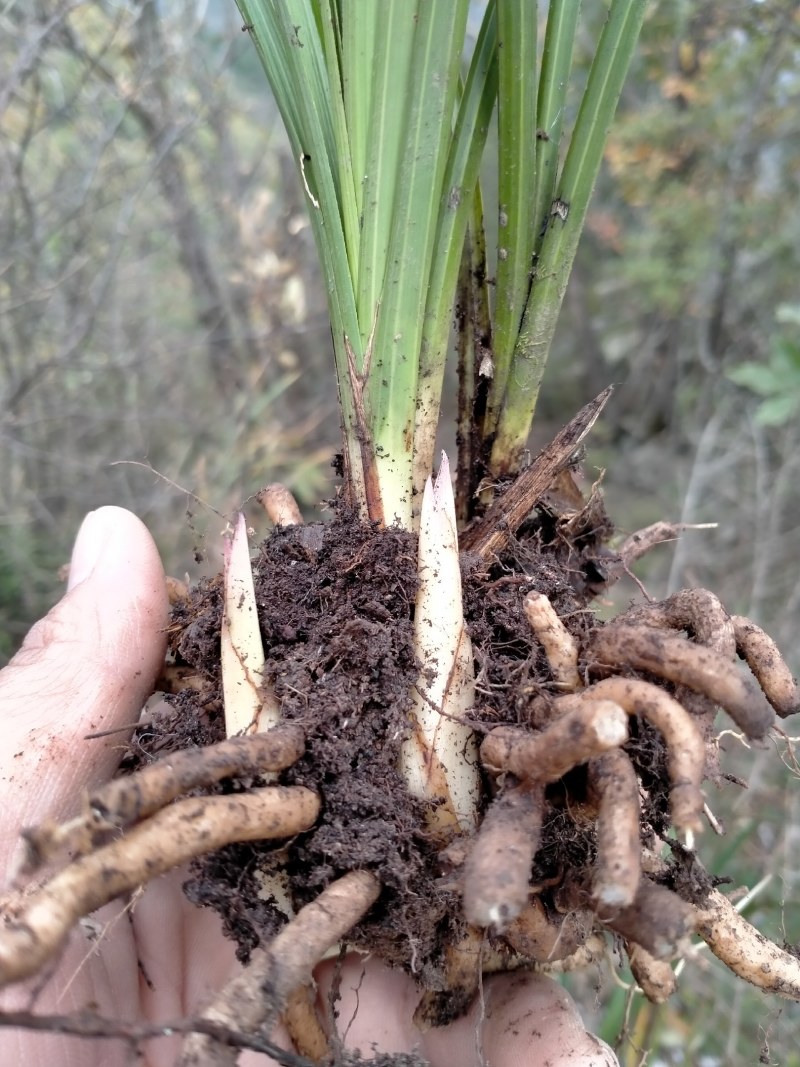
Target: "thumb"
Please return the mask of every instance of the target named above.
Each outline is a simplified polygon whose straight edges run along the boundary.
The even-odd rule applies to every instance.
[[[550,1067],[619,1067],[618,1058],[605,1043],[586,1030],[575,1002],[565,988],[546,975],[521,971],[513,973],[494,976],[487,981],[487,1002],[483,1034],[487,1057],[497,1067],[534,1067],[538,1064],[546,1064]]]
[[[3,736],[0,769],[4,798],[4,818],[0,827],[0,854],[5,860],[21,825],[30,824],[44,817],[60,817],[76,808],[86,786],[110,776],[119,760],[124,733],[90,741],[84,736],[135,721],[164,660],[167,601],[163,570],[154,541],[140,520],[123,508],[103,507],[85,516],[72,555],[68,593],[29,633],[18,653],[0,674],[0,722]]]

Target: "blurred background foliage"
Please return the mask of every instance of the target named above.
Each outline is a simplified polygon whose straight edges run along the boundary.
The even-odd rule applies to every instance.
[[[112,502],[133,508],[154,531],[169,571],[180,576],[213,571],[224,517],[270,480],[286,481],[311,516],[333,492],[329,462],[339,440],[326,308],[301,192],[259,67],[232,2],[177,0],[11,0],[0,11],[0,660],[11,654],[27,628],[60,594],[58,572],[85,511]],[[658,597],[686,585],[704,585],[770,630],[800,670],[800,295],[800,17],[795,0],[653,0],[611,137],[541,397],[532,449],[541,445],[583,403],[613,380],[619,387],[589,447],[587,478],[603,477],[610,508],[622,533],[663,518],[720,524],[657,550],[637,568],[650,593]],[[619,1048],[623,1065],[800,1065],[798,1009],[751,992],[700,953],[687,963],[676,998],[655,1010],[599,972],[572,981],[596,1024]],[[772,751],[744,751],[732,736],[724,741],[726,770],[747,779],[750,788],[708,797],[729,833],[701,844],[707,865],[750,887],[771,876],[746,913],[769,937],[800,943],[800,784]],[[614,590],[608,611],[639,593],[629,582]],[[596,2],[584,34],[604,17]]]
[[[329,340],[324,294],[318,284],[311,237],[277,119],[232,5],[204,11],[181,0],[165,5],[66,1],[56,5],[5,5],[0,21],[0,424],[3,458],[0,470],[0,652],[8,653],[36,614],[57,594],[57,564],[64,561],[82,512],[108,501],[132,507],[152,526],[169,567],[182,574],[208,529],[214,543],[224,522],[148,470],[149,465],[225,514],[270,479],[285,479],[309,507],[329,491],[326,463],[338,429],[334,385],[325,371]]]

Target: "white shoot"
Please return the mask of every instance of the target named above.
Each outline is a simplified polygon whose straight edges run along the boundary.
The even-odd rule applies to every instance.
[[[422,667],[413,695],[413,731],[401,749],[401,769],[413,795],[441,802],[431,815],[432,826],[446,832],[475,830],[480,796],[480,779],[477,742],[471,729],[461,721],[474,702],[474,673],[471,641],[464,625],[454,498],[447,457],[444,453],[436,481],[426,480],[421,510],[418,557],[419,584],[415,612],[415,650]]]
[[[223,563],[224,601],[221,634],[221,669],[226,733],[228,737],[268,730],[280,722],[280,710],[278,702],[266,679],[264,670],[265,658],[261,639],[245,517],[239,512],[232,537],[225,537]],[[279,909],[289,918],[293,915],[288,879],[284,871],[273,869],[261,871],[261,894],[264,899],[272,898]],[[263,777],[267,780],[275,776],[265,773]]]
[[[277,724],[280,717],[278,705],[264,677],[264,653],[260,635],[257,609],[244,514],[239,513],[232,538],[226,538],[224,548],[224,604],[221,631],[221,668],[227,736],[263,731]]]

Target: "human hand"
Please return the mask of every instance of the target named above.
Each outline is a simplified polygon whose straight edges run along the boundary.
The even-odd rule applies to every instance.
[[[4,743],[0,757],[4,801],[0,823],[0,859],[8,872],[21,826],[74,814],[86,789],[109,778],[120,759],[123,732],[88,741],[85,737],[135,722],[164,658],[167,603],[163,571],[155,545],[140,520],[122,509],[107,507],[87,515],[75,544],[67,594],[30,632],[20,652],[0,674],[0,718]],[[96,942],[75,935],[34,1004],[38,1012],[72,1013],[88,1007],[106,1017],[153,1022],[196,1014],[239,968],[214,913],[191,906],[180,891],[185,874],[176,871],[151,883],[133,905],[114,903],[95,913]],[[610,1050],[585,1031],[573,1003],[561,987],[544,977],[521,973],[487,978],[482,1003],[453,1025],[419,1034],[411,1019],[420,993],[410,978],[376,961],[352,956],[342,968],[338,1017],[347,1047],[421,1053],[437,1067],[477,1064],[485,1057],[495,1067],[521,1067],[547,1062],[552,1067],[610,1067],[617,1062]],[[0,1062],[36,1067],[118,1067],[135,1062],[129,1046],[122,1041],[78,1039],[60,1034],[0,1029]],[[178,1053],[179,1037],[150,1040],[145,1047],[145,1067],[171,1067]],[[0,1009],[23,1008],[31,1005],[31,984],[3,992]],[[319,1001],[324,1016],[333,977],[333,964],[318,968]],[[266,1067],[271,1061],[255,1053],[243,1052],[240,1067]],[[286,1045],[286,1036],[278,1032],[275,1040]]]

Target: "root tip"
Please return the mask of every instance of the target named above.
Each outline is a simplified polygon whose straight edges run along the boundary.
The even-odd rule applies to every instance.
[[[604,910],[615,911],[631,906],[636,895],[623,885],[610,884],[597,887],[594,892],[594,898],[598,906]]]
[[[511,907],[506,903],[495,902],[491,904],[475,904],[467,909],[466,918],[471,925],[481,929],[490,929],[494,932],[500,933],[506,929],[508,925],[516,919],[520,909]]]
[[[689,828],[685,828],[676,832],[676,836],[679,843],[684,849],[691,852],[695,851],[696,838],[694,829]]]

